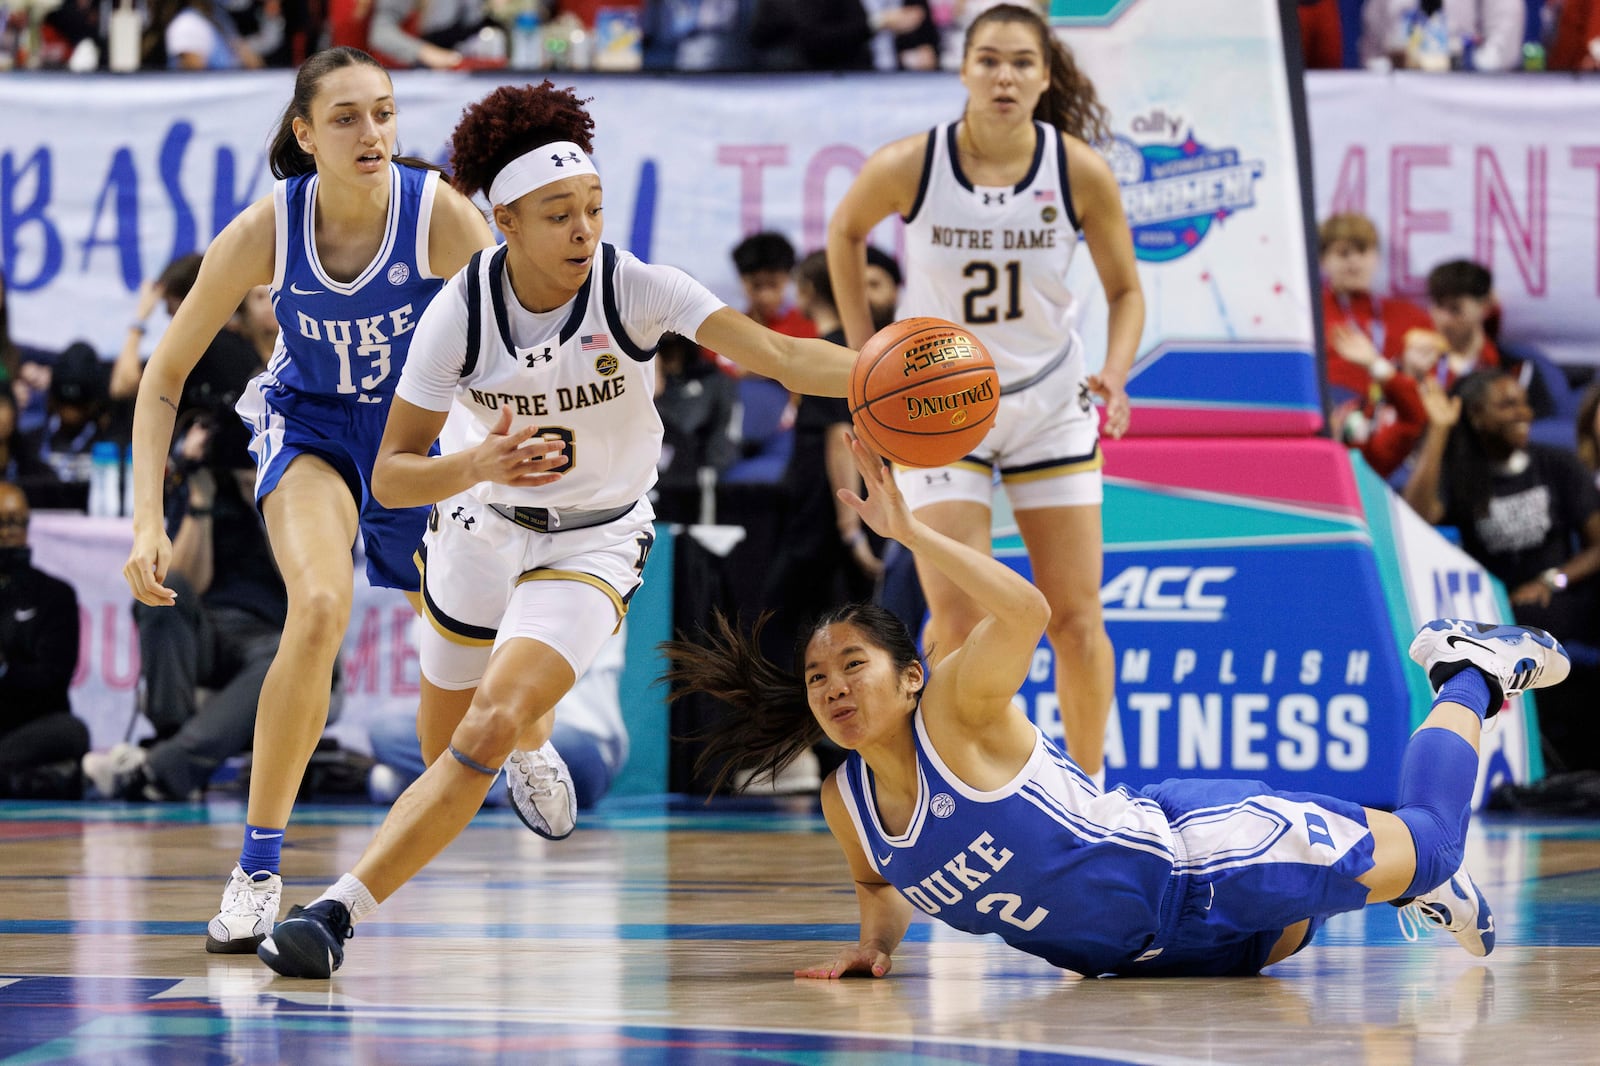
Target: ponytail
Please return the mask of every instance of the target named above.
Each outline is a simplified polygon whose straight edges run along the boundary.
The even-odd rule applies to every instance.
[[[659,648],[670,664],[661,677],[670,684],[672,700],[701,692],[727,704],[732,709],[693,738],[705,745],[693,764],[696,778],[711,774],[710,793],[716,794],[738,770],[751,770],[751,778],[777,773],[824,736],[809,708],[801,679],[772,663],[759,651],[759,635],[771,614],[762,614],[750,636],[739,631],[720,611],[715,611],[711,629],[699,628],[696,640],[663,641]]]

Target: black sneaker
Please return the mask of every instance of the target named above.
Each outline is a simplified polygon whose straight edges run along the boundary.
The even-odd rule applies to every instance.
[[[353,937],[353,927],[347,907],[337,900],[320,900],[305,907],[295,906],[257,948],[258,957],[281,976],[326,979],[341,966],[344,953],[343,942]]]

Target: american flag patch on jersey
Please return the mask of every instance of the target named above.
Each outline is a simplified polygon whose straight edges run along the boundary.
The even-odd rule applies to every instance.
[[[1033,195],[1035,200],[1039,202],[1054,202],[1056,195],[1054,189],[1035,189]]]
[[[580,336],[580,345],[582,351],[599,351],[611,347],[610,337],[604,333],[593,334]]]

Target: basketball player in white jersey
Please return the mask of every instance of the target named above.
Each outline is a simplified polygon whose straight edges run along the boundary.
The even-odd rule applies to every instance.
[[[754,641],[720,618],[703,646],[683,640],[666,645],[675,695],[710,692],[735,708],[705,735],[700,767],[720,768],[719,785],[738,773],[775,773],[824,735],[852,753],[822,787],[826,822],[845,853],[860,909],[860,937],[823,965],[797,970],[798,977],[884,976],[913,915],[919,910],[966,932],[998,935],[1015,947],[1082,975],[1225,976],[1253,974],[1305,947],[1327,917],[1385,900],[1404,904],[1401,926],[1445,928],[1473,955],[1486,956],[1494,946],[1494,923],[1487,903],[1462,866],[1483,719],[1498,712],[1507,694],[1558,683],[1570,665],[1560,645],[1543,630],[1441,619],[1424,625],[1410,648],[1438,693],[1431,711],[1406,746],[1394,813],[1312,793],[1274,791],[1260,781],[1173,780],[1141,789],[1104,792],[1012,703],[1050,616],[1044,595],[1003,563],[948,536],[916,517],[878,456],[852,443],[868,496],[839,494],[877,534],[900,541],[925,566],[967,589],[983,614],[966,639],[931,670],[923,666],[906,626],[879,606],[855,604],[823,617],[809,636],[799,677],[764,659]]]
[[[989,551],[994,476],[998,471],[1029,554],[1034,580],[1052,607],[1047,634],[1056,653],[1056,684],[1067,745],[1074,758],[1102,784],[1104,738],[1113,692],[1113,653],[1100,610],[1102,462],[1091,392],[1105,400],[1105,431],[1119,438],[1130,421],[1125,385],[1144,323],[1144,302],[1118,182],[1089,143],[1107,137],[1105,113],[1091,85],[1036,12],[1010,3],[984,10],[967,31],[961,76],[969,94],[961,120],[887,145],[870,157],[830,221],[827,258],[849,345],[859,348],[872,333],[863,274],[868,233],[892,212],[906,219],[904,316],[930,315],[960,323],[980,338],[996,361],[1003,393],[995,427],[976,451],[944,469],[900,471],[903,492],[923,520],[967,545]],[[1108,344],[1101,373],[1087,377],[1083,345],[1076,331],[1078,304],[1065,279],[1082,232],[1109,303]],[[930,613],[923,644],[936,657],[960,645],[982,614],[974,600],[936,568],[918,566]]]
[[[211,243],[196,281],[143,372],[135,410],[133,547],[123,572],[137,600],[151,606],[171,605],[176,595],[163,584],[173,549],[163,523],[163,478],[179,394],[198,359],[253,286],[268,286],[280,331],[270,366],[247,387],[238,408],[253,432],[251,449],[257,460],[256,497],[290,606],[279,649],[263,683],[257,714],[250,791],[241,851],[206,935],[208,952],[252,953],[273,925],[281,896],[280,851],[306,766],[326,723],[334,664],[349,620],[353,583],[351,549],[359,532],[364,539],[369,581],[416,596],[418,578],[410,561],[426,520],[426,509],[394,510],[379,505],[370,491],[369,473],[417,319],[448,277],[494,239],[480,212],[425,163],[398,156],[395,91],[388,75],[372,57],[352,47],[318,51],[302,64],[270,149],[274,191],[246,208]]]
[[[257,954],[281,975],[327,978],[340,964],[351,928],[425,865],[467,825],[511,750],[536,748],[551,735],[551,710],[617,627],[638,584],[654,538],[648,491],[654,483],[663,432],[653,401],[655,344],[664,331],[683,335],[801,393],[844,396],[855,353],[822,340],[785,337],[732,310],[680,270],[649,265],[602,242],[602,186],[590,156],[593,121],[574,94],[544,85],[502,88],[468,108],[453,135],[454,184],[465,193],[485,192],[506,244],[475,256],[430,306],[419,325],[374,468],[374,492],[388,506],[434,505],[420,554],[426,621],[419,659],[428,686],[418,725],[428,770],[401,795],[358,864],[318,900],[281,923]],[[437,457],[427,454],[454,408]]]

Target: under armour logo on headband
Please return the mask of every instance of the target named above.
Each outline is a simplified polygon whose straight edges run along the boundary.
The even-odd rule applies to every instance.
[[[581,159],[580,155],[575,152],[569,152],[564,155],[559,153],[552,154],[550,158],[554,163],[556,167],[564,167],[567,162],[578,163]]]

